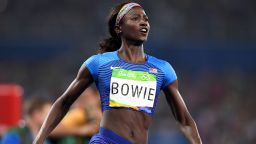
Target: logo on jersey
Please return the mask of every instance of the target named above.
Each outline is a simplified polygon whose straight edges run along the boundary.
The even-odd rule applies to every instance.
[[[110,66],[111,71],[113,69],[120,69],[122,67],[115,66],[117,67]]]
[[[156,68],[149,68],[149,72],[152,73],[157,74],[155,73],[159,73],[158,72]]]

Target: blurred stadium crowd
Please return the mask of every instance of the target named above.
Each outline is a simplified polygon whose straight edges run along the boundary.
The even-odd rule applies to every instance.
[[[145,1],[135,1],[141,3],[149,17],[151,26],[151,30],[148,41],[145,45],[147,53],[167,60],[173,65],[178,76],[181,93],[197,123],[203,142],[207,144],[251,144],[256,143],[256,117],[254,110],[256,99],[255,95],[256,69],[256,1],[250,0],[197,0],[193,1],[187,0],[164,0],[160,1],[144,0]],[[61,95],[75,76],[80,66],[90,55],[95,54],[98,47],[98,42],[107,36],[107,27],[106,20],[111,7],[121,1],[77,0],[64,0],[60,1],[40,0],[35,1],[31,0],[0,0],[0,83],[15,83],[21,85],[24,90],[24,100],[37,96],[42,96],[54,100]],[[164,94],[159,99],[157,111],[150,135],[150,143],[155,144],[175,143],[180,144],[187,143],[179,131],[165,101]]]

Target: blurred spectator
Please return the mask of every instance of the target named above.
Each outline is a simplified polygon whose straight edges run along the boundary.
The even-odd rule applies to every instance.
[[[8,132],[4,135],[2,140],[2,144],[27,144],[32,143],[34,137],[35,137],[39,130],[41,126],[51,107],[52,103],[48,100],[44,98],[38,97],[32,97],[25,102],[25,110],[24,123],[16,127],[14,127],[8,130]],[[48,140],[47,142],[46,140],[45,144],[49,144]]]
[[[85,90],[79,98],[78,98],[69,111],[62,121],[52,133],[52,138],[54,143],[61,144],[85,144],[89,143],[89,141],[92,135],[98,132],[100,120],[101,120],[102,114],[100,107],[100,104],[99,95],[96,89],[90,87]]]

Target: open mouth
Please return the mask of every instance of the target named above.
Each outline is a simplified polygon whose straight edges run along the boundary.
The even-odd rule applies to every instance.
[[[140,32],[145,33],[149,32],[148,31],[148,28],[142,28],[141,27]]]

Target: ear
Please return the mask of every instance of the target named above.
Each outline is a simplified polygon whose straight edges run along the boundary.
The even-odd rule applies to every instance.
[[[121,26],[117,25],[116,24],[114,31],[115,29],[116,34],[119,35],[122,31],[121,30]]]

